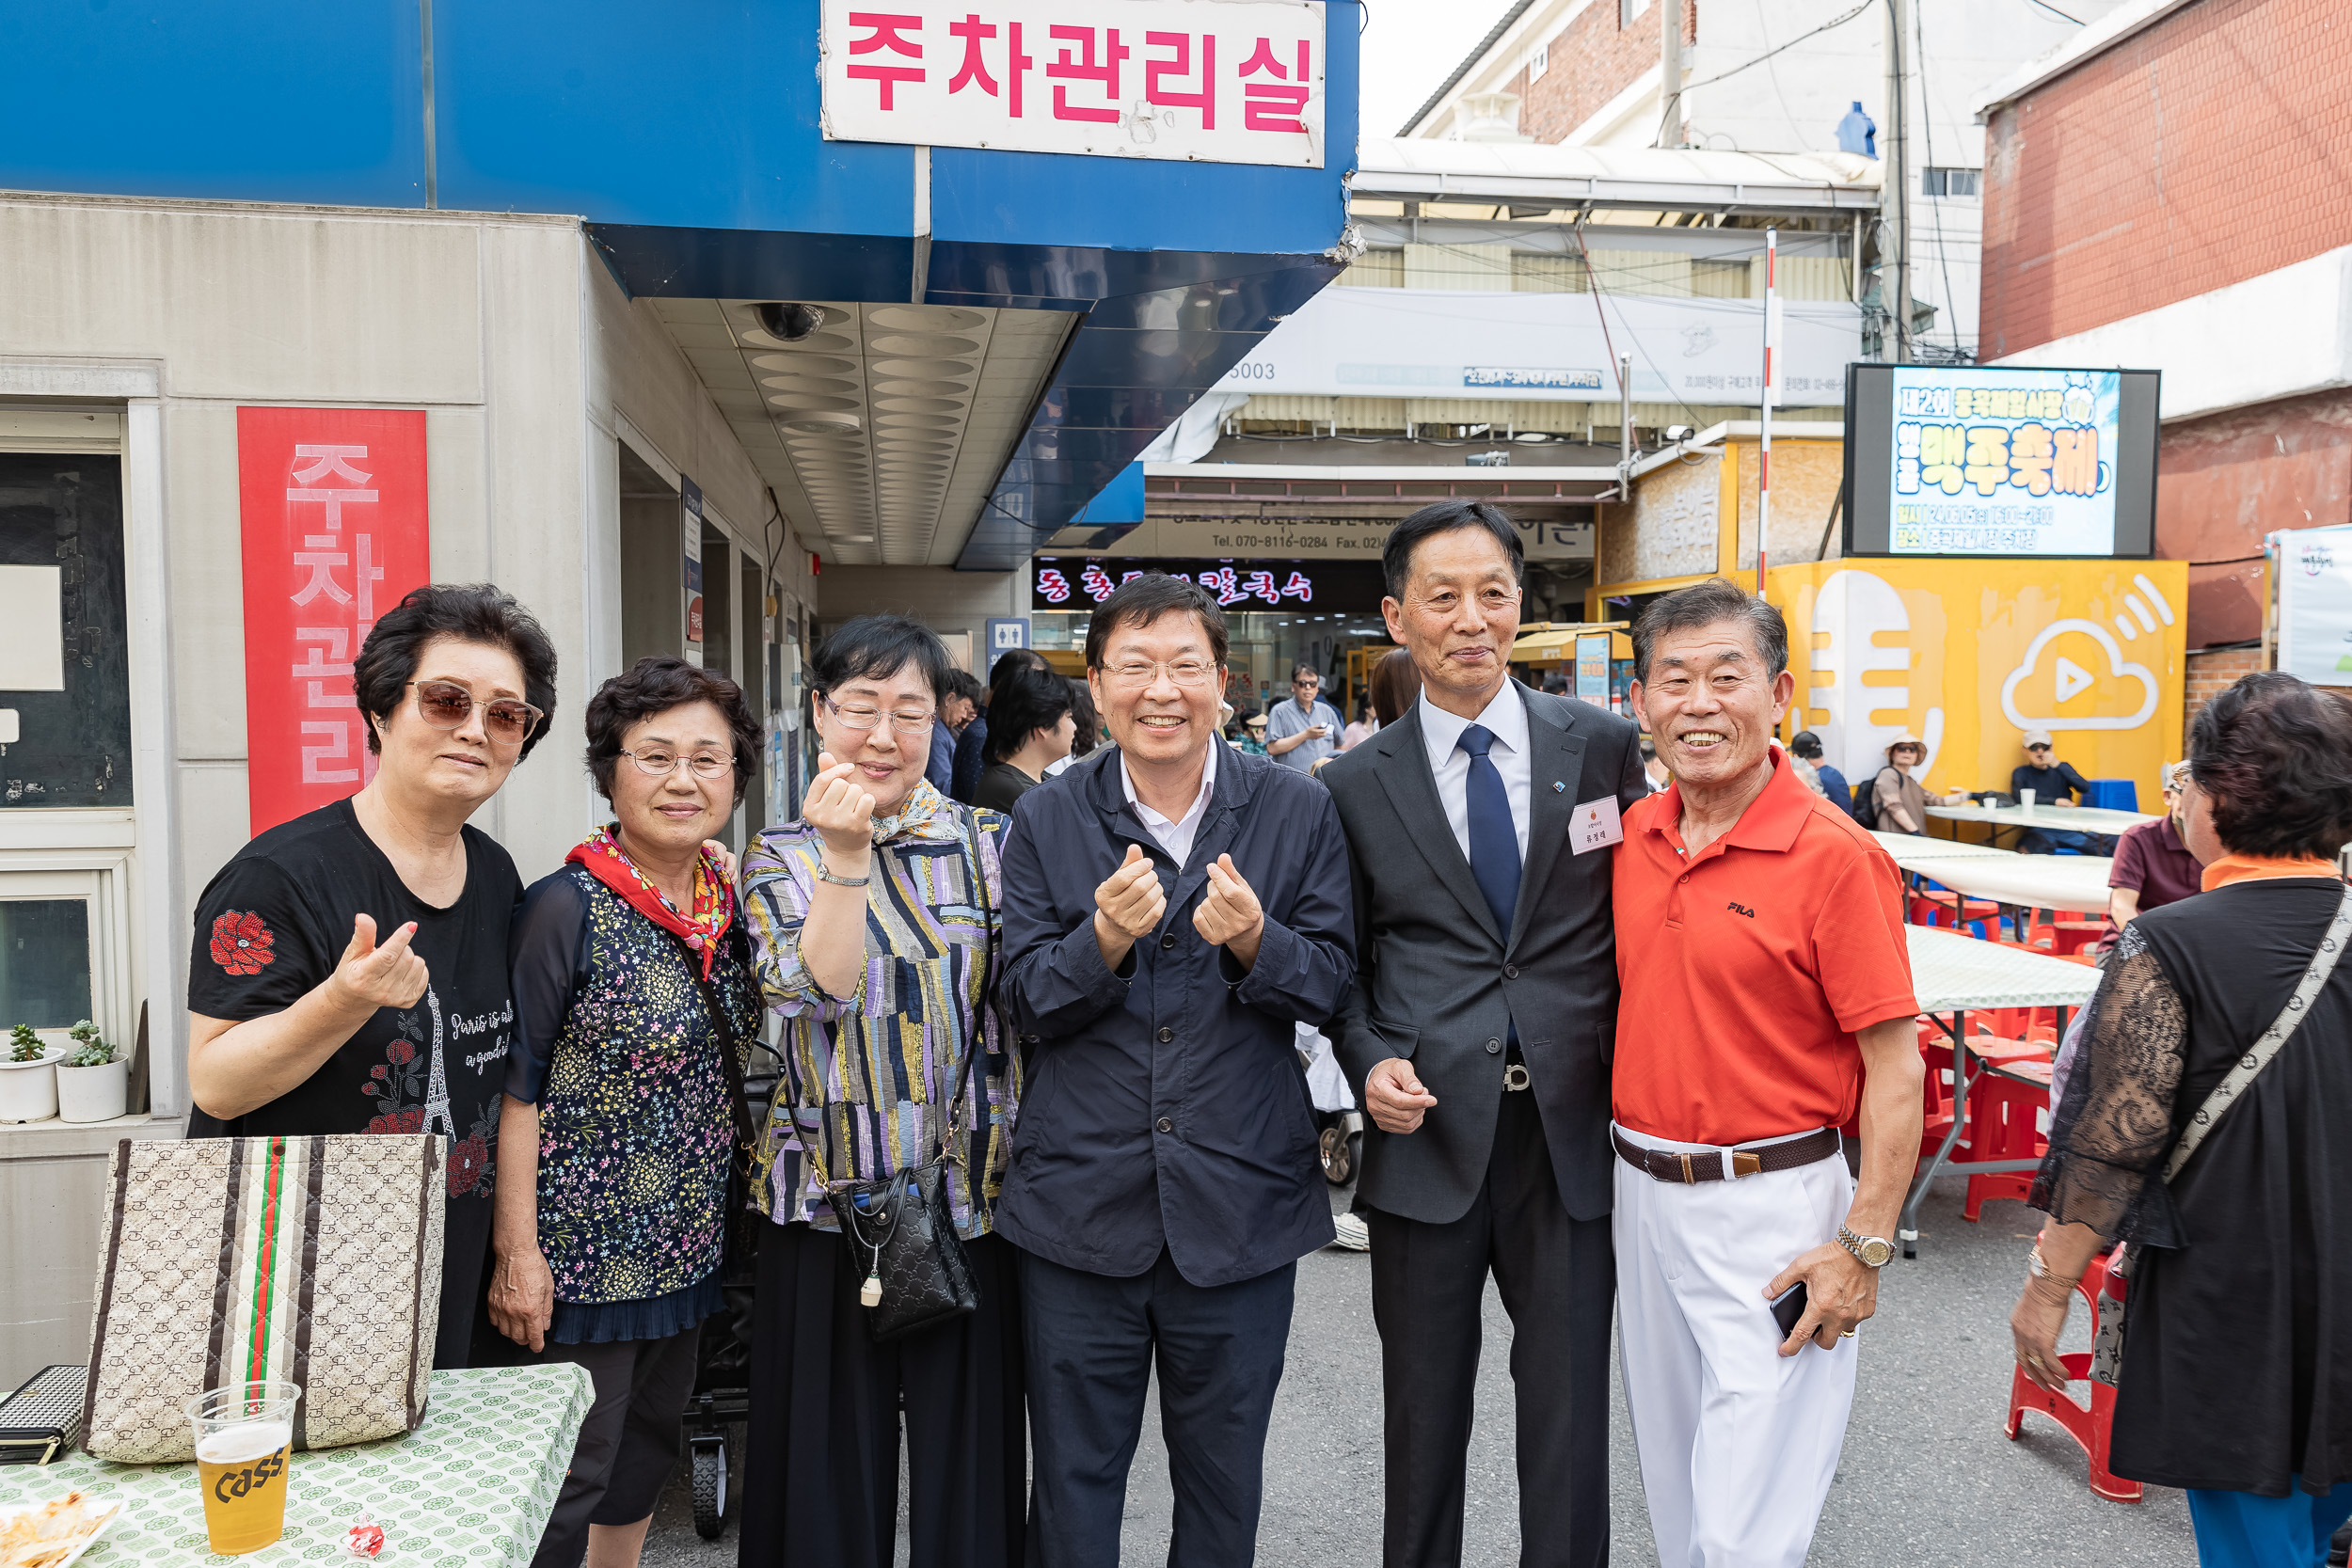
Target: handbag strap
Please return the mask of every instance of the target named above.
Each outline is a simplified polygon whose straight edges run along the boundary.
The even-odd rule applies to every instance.
[[[2162,1173],[2168,1183],[2176,1177],[2220,1118],[2294,1035],[2330,976],[2352,932],[2352,887],[2346,888],[2332,920],[2299,982],[2279,1015],[2196,1109]]]
[[[746,1085],[731,1015],[723,1006],[711,977],[701,973],[700,958],[676,932],[668,933],[685,958],[690,975],[694,981],[720,1041],[722,1061],[729,1096],[731,1117],[739,1156],[747,1158],[758,1137],[750,1114]],[[733,922],[726,939],[731,944],[743,941],[740,919]],[[739,946],[736,957],[740,959],[745,956]]]

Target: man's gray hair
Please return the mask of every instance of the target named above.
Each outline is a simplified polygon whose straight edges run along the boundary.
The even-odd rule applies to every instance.
[[[1787,626],[1780,610],[1724,578],[1718,578],[1669,593],[1653,601],[1640,615],[1631,631],[1635,678],[1648,682],[1652,651],[1661,637],[1676,632],[1700,629],[1727,620],[1745,626],[1771,676],[1775,678],[1788,665],[1788,639]]]

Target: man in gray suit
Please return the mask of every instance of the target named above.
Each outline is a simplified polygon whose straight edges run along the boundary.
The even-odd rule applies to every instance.
[[[1460,1561],[1468,1449],[1485,1283],[1490,1271],[1516,1328],[1510,1359],[1517,1395],[1522,1566],[1595,1568],[1608,1558],[1607,1435],[1612,1297],[1610,1086],[1618,993],[1610,888],[1619,811],[1646,796],[1633,724],[1587,703],[1535,692],[1510,678],[1507,659],[1519,625],[1524,556],[1516,526],[1491,505],[1454,500],[1419,510],[1392,531],[1384,554],[1387,626],[1421,672],[1422,693],[1406,716],[1323,769],[1350,844],[1359,927],[1358,983],[1333,1029],[1336,1053],[1370,1115],[1359,1191],[1370,1211],[1375,1318],[1383,1341],[1386,1470],[1384,1560],[1389,1568],[1446,1568]]]

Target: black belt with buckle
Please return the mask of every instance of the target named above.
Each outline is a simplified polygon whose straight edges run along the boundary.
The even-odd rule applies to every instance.
[[[1683,1151],[1653,1148],[1635,1144],[1613,1128],[1612,1140],[1620,1158],[1661,1182],[1690,1184],[1800,1168],[1831,1157],[1842,1149],[1840,1135],[1836,1129],[1822,1129],[1804,1136],[1752,1148],[1739,1148],[1729,1151],[1728,1171],[1723,1150],[1710,1148]]]

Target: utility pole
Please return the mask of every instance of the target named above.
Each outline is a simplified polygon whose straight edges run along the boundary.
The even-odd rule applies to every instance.
[[[1629,482],[1633,452],[1634,418],[1630,391],[1631,357],[1629,353],[1619,356],[1620,412],[1620,499],[1630,501]]]
[[[1661,19],[1661,82],[1662,111],[1656,145],[1661,148],[1678,148],[1684,145],[1682,102],[1682,69],[1683,0],[1661,0],[1660,10]]]
[[[1882,260],[1882,297],[1887,297],[1894,326],[1892,359],[1900,364],[1912,360],[1910,193],[1912,175],[1908,156],[1908,103],[1905,45],[1910,0],[1886,0],[1887,38],[1885,49],[1887,124],[1883,131],[1886,154],[1882,198],[1886,233],[1893,251],[1891,270]]]

